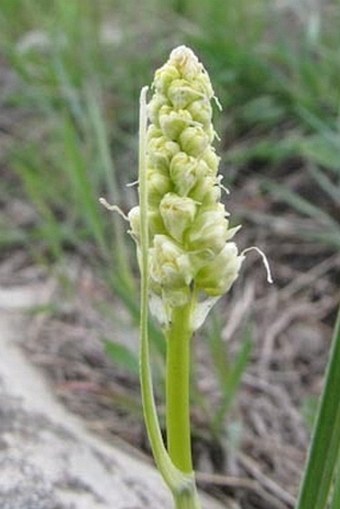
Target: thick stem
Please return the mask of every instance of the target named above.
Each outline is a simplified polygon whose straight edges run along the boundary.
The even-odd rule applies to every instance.
[[[166,396],[166,418],[167,440],[168,451],[171,458],[176,467],[183,472],[188,473],[192,472],[191,440],[190,427],[189,396],[190,366],[190,341],[192,334],[190,323],[191,305],[187,305],[179,308],[174,308],[171,324],[166,334],[167,340]]]
[[[174,496],[175,502],[175,509],[201,509],[201,505],[199,500],[195,486],[193,486],[193,489],[179,494]]]

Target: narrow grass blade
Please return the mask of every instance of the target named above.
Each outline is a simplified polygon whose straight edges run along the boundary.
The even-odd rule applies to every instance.
[[[323,132],[320,134],[312,135],[306,138],[301,144],[300,149],[302,154],[311,161],[315,163],[331,169],[335,173],[339,174],[340,168],[338,137],[337,133],[328,134],[328,133]]]
[[[138,375],[139,369],[138,356],[136,355],[128,348],[123,344],[122,344],[108,340],[106,340],[105,345],[105,352],[110,356],[112,360],[126,369],[133,375]]]
[[[315,165],[311,165],[307,168],[309,172],[317,184],[322,188],[324,192],[328,194],[331,199],[336,203],[340,203],[340,187],[336,183],[331,181],[326,174],[326,171],[319,168]]]
[[[235,360],[231,367],[222,387],[223,394],[221,403],[213,421],[213,428],[217,434],[221,433],[224,420],[230,409],[237,395],[237,392],[250,357],[252,349],[252,343],[249,331],[247,329],[243,342]]]
[[[327,226],[328,228],[337,230],[339,226],[337,222],[324,210],[322,208],[315,205],[297,193],[291,190],[285,186],[280,186],[269,181],[264,181],[264,186],[275,196],[283,200],[290,205],[296,210],[302,214],[315,219],[318,223]]]
[[[329,509],[339,509],[340,507],[340,455],[339,453],[338,463],[335,476],[334,478],[333,489],[330,502]]]
[[[340,312],[339,312],[334,332],[332,347],[326,375],[326,380],[317,418],[304,477],[301,487],[298,501],[296,509],[325,509],[330,492],[331,484],[335,474],[335,469],[340,449],[340,400],[339,396],[340,392]]]
[[[83,210],[83,215],[93,236],[104,255],[108,257],[108,248],[105,236],[105,228],[101,216],[101,209],[98,200],[98,196],[93,188],[88,172],[87,164],[85,158],[79,149],[79,140],[74,126],[70,120],[66,118],[63,125],[63,143],[65,152],[64,157],[66,160],[64,164],[69,164],[68,169],[68,174],[77,203],[79,212]]]
[[[116,177],[116,173],[110,151],[108,135],[103,113],[96,97],[95,91],[88,88],[86,94],[89,119],[93,129],[93,133],[98,151],[99,161],[99,166],[105,177],[109,192],[109,197],[115,205],[120,202],[119,195],[121,194]],[[121,220],[116,213],[113,217],[113,223],[115,235],[115,261],[121,278],[131,292],[135,292],[135,286],[130,264],[129,255],[126,245],[125,236],[125,232]]]
[[[62,254],[62,234],[58,221],[46,196],[47,192],[45,194],[42,192],[43,184],[42,178],[39,178],[39,174],[36,170],[35,161],[24,161],[19,154],[14,160],[15,170],[17,174],[21,176],[27,194],[37,210],[39,218],[36,230],[40,232],[42,239],[46,240],[48,246],[56,259],[60,258]]]

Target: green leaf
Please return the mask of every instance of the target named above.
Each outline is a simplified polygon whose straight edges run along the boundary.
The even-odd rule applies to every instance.
[[[223,422],[237,396],[237,392],[247,365],[249,361],[252,349],[252,342],[249,328],[247,328],[239,351],[235,360],[231,366],[230,365],[225,379],[221,381],[222,397],[221,403],[213,421],[213,428],[215,432],[220,435]]]
[[[326,380],[310,448],[305,472],[296,509],[325,509],[330,492],[332,480],[334,480],[335,470],[340,451],[340,400],[339,396],[340,392],[340,312],[339,312],[335,328],[332,346],[326,374]]]
[[[339,509],[340,505],[340,454],[339,456],[338,463],[335,476],[332,490],[333,490],[331,497],[329,508],[330,509]]]
[[[124,345],[120,343],[110,341],[106,341],[105,346],[105,351],[112,359],[112,360],[128,370],[128,371],[134,375],[138,375],[139,370],[138,361],[138,357],[128,348]]]

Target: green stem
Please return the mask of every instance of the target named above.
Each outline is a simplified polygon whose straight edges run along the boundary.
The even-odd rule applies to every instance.
[[[180,308],[174,308],[171,325],[166,332],[167,342],[166,392],[166,422],[168,451],[171,458],[177,468],[186,473],[192,472],[191,440],[190,427],[189,397],[190,359],[190,341],[192,334],[190,326],[191,304]]]
[[[175,505],[175,509],[201,509],[201,505],[198,497],[195,485],[194,483],[189,490],[184,490],[174,495]]]
[[[148,335],[148,249],[149,244],[148,231],[147,198],[147,191],[145,174],[146,170],[146,165],[145,156],[146,152],[145,147],[147,118],[146,111],[146,99],[147,87],[144,87],[141,92],[140,101],[140,128],[139,159],[139,193],[141,213],[141,240],[140,251],[141,289],[140,344],[140,373],[142,404],[146,426],[152,450],[156,464],[164,479],[172,491],[176,490],[180,482],[177,470],[172,463],[164,445],[159,424],[154,397],[149,348]]]
[[[147,86],[141,90],[140,103],[140,136],[139,159],[139,188],[141,215],[140,269],[141,273],[141,303],[140,326],[140,375],[142,400],[145,423],[156,464],[164,480],[171,491],[175,501],[176,509],[201,509],[197,494],[194,475],[191,468],[185,472],[177,468],[165,447],[161,433],[154,397],[148,338],[148,297],[149,293],[148,286],[148,248],[149,244],[148,233],[147,197],[145,147],[147,118],[146,113],[146,98]]]

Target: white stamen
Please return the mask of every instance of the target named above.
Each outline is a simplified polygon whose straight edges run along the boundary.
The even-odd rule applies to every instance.
[[[219,175],[217,178],[217,182],[219,187],[228,195],[230,194],[230,190],[225,186],[222,184],[223,176],[223,175]]]
[[[215,95],[214,94],[213,99],[215,102],[215,103],[220,111],[224,110],[223,109],[221,104],[217,96]]]
[[[273,281],[269,264],[267,257],[261,249],[255,246],[252,246],[247,248],[241,252],[241,256],[245,255],[248,251],[255,250],[261,257],[266,270],[267,276],[267,282],[271,284],[273,283]]]
[[[137,185],[138,185],[139,181],[140,180],[136,180],[132,182],[126,184],[126,187],[131,188],[129,187],[133,187]]]
[[[129,219],[127,215],[123,212],[121,208],[116,205],[112,205],[108,203],[106,199],[102,197],[100,197],[99,200],[100,203],[107,209],[111,211],[117,212],[123,219],[129,222]]]
[[[221,141],[221,138],[215,130],[214,129],[214,134],[215,138],[219,141]]]

